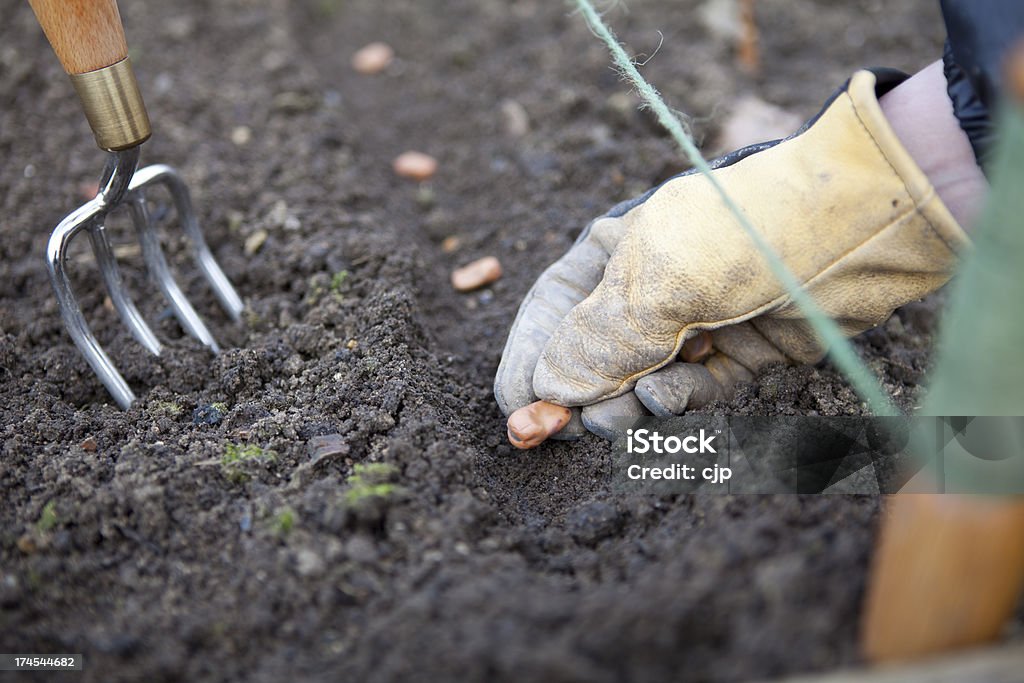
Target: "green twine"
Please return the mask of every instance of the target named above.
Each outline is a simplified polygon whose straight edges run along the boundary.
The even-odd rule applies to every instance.
[[[893,415],[900,414],[881,390],[875,376],[862,363],[836,323],[820,309],[764,238],[754,227],[721,185],[680,121],[673,113],[653,86],[641,76],[633,61],[589,0],[574,0],[592,32],[606,44],[616,65],[637,90],[644,101],[652,109],[661,125],[668,131],[692,164],[708,181],[761,253],[774,275],[806,317],[821,343],[830,350],[831,358],[859,394],[876,414]]]

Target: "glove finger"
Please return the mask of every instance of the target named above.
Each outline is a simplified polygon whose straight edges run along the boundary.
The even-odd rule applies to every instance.
[[[743,382],[751,382],[754,378],[754,374],[741,364],[724,354],[716,353],[705,362],[704,366],[722,388],[724,392],[723,398],[728,399],[732,397],[736,384]]]
[[[749,322],[727,326],[716,330],[712,333],[714,346],[717,351],[738,362],[751,372],[756,373],[768,365],[775,363],[791,363],[790,359],[773,343],[767,339]]]
[[[550,437],[552,440],[563,441],[572,441],[577,440],[586,434],[587,430],[582,419],[582,412],[580,408],[571,408],[571,416],[568,424],[559,431]]]
[[[816,335],[808,323],[804,319],[762,316],[751,321],[753,325],[764,338],[778,349],[784,350],[785,354],[797,362],[811,364],[816,363],[824,357],[825,351],[821,346]]]
[[[683,414],[687,409],[699,408],[726,397],[726,390],[704,364],[676,362],[640,379],[635,386],[635,394],[640,402],[656,416],[667,417]]]
[[[494,393],[500,408],[506,416],[536,400],[533,388],[533,377],[538,358],[553,332],[571,310],[594,290],[602,277],[610,255],[624,232],[624,224],[620,219],[604,217],[593,221],[584,231],[570,250],[542,274],[525,297],[510,331],[495,378]],[[576,434],[582,433],[582,424],[575,419]]]
[[[592,295],[575,307],[553,333],[542,352],[533,377],[533,387],[537,396],[559,405],[586,406],[630,391],[637,379],[673,360],[681,346],[679,325],[647,311],[649,297],[643,291],[635,292],[625,285],[626,278],[619,275],[614,265],[622,249],[613,258],[606,275]]]
[[[679,355],[685,363],[699,363],[704,361],[714,353],[712,332],[702,331],[695,336],[689,339],[684,343]]]
[[[625,434],[626,430],[633,426],[639,418],[650,414],[632,391],[621,396],[587,406],[582,410],[582,421],[586,428],[591,432],[606,439],[613,441]]]

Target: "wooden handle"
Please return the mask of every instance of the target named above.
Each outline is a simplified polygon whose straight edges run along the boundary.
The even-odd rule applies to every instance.
[[[862,646],[867,659],[874,662],[912,659],[987,642],[997,637],[1016,607],[1024,581],[1024,501],[1017,499],[988,499],[970,496],[905,494],[890,498],[870,576],[863,623]]]
[[[71,75],[80,74],[111,66],[127,57],[127,46],[116,0],[29,0],[30,5],[66,72]]]

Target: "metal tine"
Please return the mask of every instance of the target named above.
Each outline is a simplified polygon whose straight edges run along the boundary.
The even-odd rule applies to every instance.
[[[177,318],[186,331],[214,352],[219,353],[220,349],[213,336],[175,281],[165,258],[160,243],[160,239],[150,218],[145,196],[140,188],[129,193],[128,201],[136,230],[148,270],[165,297],[171,305]]]
[[[130,192],[135,193],[152,184],[161,184],[166,187],[172,198],[181,224],[192,245],[195,261],[226,312],[235,321],[240,320],[244,305],[241,299],[213,256],[205,241],[192,205],[188,188],[178,173],[172,167],[160,164],[155,164],[138,170],[131,180]]]
[[[104,225],[107,214],[120,204],[127,191],[131,179],[138,164],[139,150],[137,148],[121,152],[115,152],[109,157],[99,184],[98,199],[105,207],[88,226],[88,232],[101,274],[114,307],[137,341],[155,355],[160,355],[162,348],[159,342],[138,311],[124,287],[113,251],[108,239]]]
[[[74,342],[89,364],[121,408],[128,409],[135,399],[135,395],[91,332],[78,304],[67,273],[67,250],[73,238],[82,230],[87,230],[112,301],[124,304],[120,311],[137,339],[141,336],[152,340],[158,354],[159,344],[123,290],[113,254],[103,228],[103,222],[108,212],[122,200],[138,161],[138,148],[112,154],[108,159],[100,183],[101,190],[97,196],[64,218],[51,234],[47,249],[47,265],[63,320]],[[126,310],[135,316],[125,316]]]
[[[108,240],[105,228],[101,219],[89,226],[87,230],[100,271],[110,298],[122,321],[126,324],[137,341],[153,354],[159,356],[162,350],[162,346],[139,312],[125,289],[113,250]]]
[[[66,271],[67,248],[74,236],[94,218],[97,211],[104,207],[94,200],[65,218],[51,234],[48,244],[48,268],[64,323],[75,344],[93,370],[121,408],[126,409],[135,401],[135,395],[91,332],[79,307]]]

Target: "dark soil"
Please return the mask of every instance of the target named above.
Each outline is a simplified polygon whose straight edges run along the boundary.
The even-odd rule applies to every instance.
[[[0,0],[0,235],[0,652],[83,652],[86,680],[362,680],[739,681],[855,663],[857,616],[880,501],[869,497],[622,497],[608,492],[609,445],[594,437],[520,453],[509,448],[490,387],[506,331],[531,280],[569,246],[586,221],[682,167],[670,141],[627,99],[604,51],[566,4],[552,0],[248,0],[121,3],[155,131],[144,159],[172,164],[185,173],[213,250],[250,305],[245,326],[230,325],[191,266],[176,231],[166,239],[187,290],[227,349],[215,358],[183,335],[145,278],[129,232],[118,227],[126,279],[169,349],[161,360],[146,357],[110,310],[84,243],[73,255],[85,316],[141,398],[128,413],[112,405],[62,328],[42,259],[49,229],[83,199],[81,185],[95,180],[102,163],[67,82],[23,1]],[[763,68],[759,78],[739,74],[730,49],[697,21],[696,0],[636,0],[608,17],[636,53],[660,51],[644,70],[707,140],[736,97],[746,91],[807,116],[858,66],[879,64],[916,70],[939,56],[942,31],[936,2],[761,0]],[[754,413],[858,414],[863,407],[840,377],[826,367],[771,370],[720,410]],[[903,407],[912,406],[927,363],[936,305],[913,305],[857,344]],[[484,292],[460,296],[447,283],[451,268],[488,253],[501,257],[506,276]],[[442,165],[434,181],[421,185],[394,178],[389,161],[407,148],[433,153]],[[348,65],[352,51],[374,39],[391,43],[399,60],[381,77],[359,76]],[[504,100],[515,100],[529,115],[530,131],[517,137],[506,122]],[[224,454],[247,444],[275,454],[225,464]],[[254,255],[244,254],[246,240],[263,229],[268,239]],[[390,465],[361,474],[364,486],[350,480],[357,464]],[[248,145],[231,142],[237,126],[252,128]],[[440,248],[448,235],[462,240],[454,254]]]

